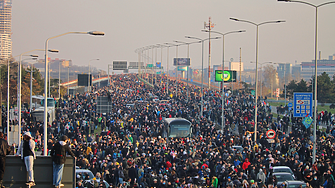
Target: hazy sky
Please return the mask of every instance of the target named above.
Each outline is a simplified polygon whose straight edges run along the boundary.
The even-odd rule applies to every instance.
[[[208,38],[208,33],[201,32],[210,16],[215,26],[213,30],[224,33],[230,31],[245,29],[246,33],[233,34],[225,36],[225,60],[233,59],[239,62],[240,46],[242,50],[242,60],[246,66],[253,66],[249,61],[255,61],[255,45],[256,27],[250,24],[232,21],[230,17],[253,21],[257,23],[275,20],[286,20],[286,23],[262,25],[259,29],[259,62],[278,62],[297,63],[314,60],[315,9],[303,4],[279,2],[275,0],[13,0],[12,17],[12,24],[13,56],[37,48],[44,48],[45,42],[47,38],[70,31],[91,31],[96,30],[105,32],[105,37],[98,37],[86,35],[69,35],[50,40],[49,45],[50,49],[57,49],[61,51],[58,55],[48,53],[51,58],[71,59],[74,64],[81,65],[87,65],[90,59],[100,58],[100,61],[91,61],[97,68],[107,70],[107,65],[116,60],[138,61],[138,56],[133,50],[144,46],[160,44],[177,40],[187,42],[193,41],[184,37],[187,35],[202,38]],[[319,41],[318,50],[322,52],[322,58],[326,58],[335,53],[335,3],[319,8]],[[212,42],[212,64],[220,64],[222,60],[222,38]],[[191,66],[201,66],[201,44],[192,44],[190,50]],[[208,67],[208,43],[206,41],[204,51],[204,66]],[[187,46],[180,46],[178,57],[187,57]],[[170,51],[170,69],[172,66],[172,58],[175,57],[176,49],[174,46]],[[166,66],[167,48],[163,48],[163,66]],[[320,4],[327,0],[307,0],[311,3]],[[160,61],[161,50],[157,49],[157,61]],[[44,57],[43,53],[39,52],[40,58]]]

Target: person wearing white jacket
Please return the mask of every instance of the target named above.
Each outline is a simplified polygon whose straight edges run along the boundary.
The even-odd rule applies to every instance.
[[[28,173],[28,181],[26,184],[31,186],[35,186],[34,177],[33,167],[34,159],[36,159],[35,150],[35,142],[34,142],[30,133],[31,132],[26,132],[23,137],[23,141],[19,147],[17,151],[17,156],[21,156],[21,159],[23,159]]]

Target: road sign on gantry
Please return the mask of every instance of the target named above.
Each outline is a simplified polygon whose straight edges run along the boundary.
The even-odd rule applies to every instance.
[[[123,70],[127,69],[127,61],[113,61],[113,70]]]
[[[313,94],[311,93],[294,93],[293,108],[293,116],[296,117],[312,117],[312,109],[313,103],[312,105],[313,98]]]

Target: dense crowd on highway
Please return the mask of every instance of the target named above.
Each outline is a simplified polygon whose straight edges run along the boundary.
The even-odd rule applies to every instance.
[[[68,96],[64,96],[56,113],[56,119],[48,128],[48,153],[61,136],[65,135],[71,140],[70,146],[76,157],[76,164],[78,168],[90,170],[94,175],[93,179],[84,173],[77,174],[77,187],[106,187],[103,181],[107,182],[111,187],[154,187],[159,188],[232,187],[284,187],[272,169],[278,166],[287,166],[291,169],[296,180],[302,180],[310,187],[316,188],[323,187],[329,188],[335,185],[334,173],[335,153],[334,130],[330,128],[325,131],[317,131],[316,162],[312,164],[313,138],[311,128],[306,129],[301,118],[295,118],[289,115],[275,117],[271,112],[271,108],[261,99],[258,104],[257,141],[254,141],[254,98],[247,90],[241,90],[228,95],[225,100],[224,112],[225,116],[223,130],[221,128],[221,95],[219,91],[204,88],[204,112],[201,116],[201,91],[199,87],[178,82],[178,91],[175,90],[175,81],[170,80],[167,94],[166,80],[159,82],[153,87],[149,87],[142,82],[133,74],[113,76],[113,85],[107,87],[95,88],[90,92]],[[173,138],[167,139],[164,130],[163,120],[170,117],[180,117],[189,120],[192,124],[192,136],[184,138]],[[36,145],[36,153],[41,153],[43,146],[43,123],[34,121],[28,116],[23,119],[22,132],[30,131]],[[106,114],[97,113],[97,96],[106,96],[113,107],[111,112]],[[273,143],[269,143],[266,132],[272,128],[276,133]],[[168,100],[164,105],[160,100]]]

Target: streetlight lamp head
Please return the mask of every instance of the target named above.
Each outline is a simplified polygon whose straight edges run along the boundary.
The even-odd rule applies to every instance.
[[[50,51],[48,52],[59,53],[59,50],[55,49],[51,49],[47,51]]]
[[[203,32],[209,32],[209,30],[200,30]]]
[[[228,18],[235,21],[239,21],[239,19],[235,18]]]
[[[105,33],[101,31],[91,31],[87,33],[91,35],[104,36],[105,34]]]
[[[241,31],[237,31],[240,32],[246,32],[246,30],[239,30]]]
[[[278,20],[277,23],[287,22],[285,20]]]
[[[290,2],[290,0],[276,0],[279,1]]]
[[[220,39],[222,37],[214,37],[216,38],[212,38],[215,39]]]
[[[37,58],[38,58],[38,55],[34,54],[30,55],[32,57],[32,59]]]

